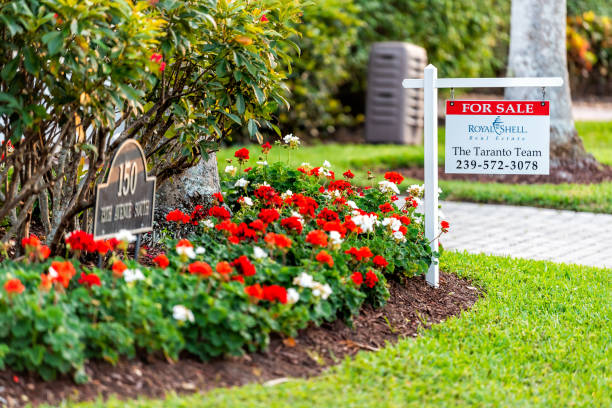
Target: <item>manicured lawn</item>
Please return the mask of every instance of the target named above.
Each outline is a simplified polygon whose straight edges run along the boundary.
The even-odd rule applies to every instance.
[[[349,359],[320,377],[308,380],[294,380],[272,387],[253,385],[232,389],[218,389],[203,395],[171,396],[165,401],[142,400],[128,404],[113,399],[108,404],[85,404],[76,406],[143,407],[227,407],[237,406],[258,407],[415,407],[427,406],[542,407],[576,406],[581,407],[610,407],[612,401],[612,271],[572,265],[447,252],[442,259],[442,269],[471,279],[486,291],[486,295],[472,309],[429,330],[416,339],[407,339],[374,353],[361,353],[354,359]]]
[[[612,213],[612,186],[610,182],[592,185],[567,184],[557,185],[512,185],[496,183],[479,183],[464,181],[441,181],[440,184],[445,193],[442,198],[459,201],[468,201],[488,203],[502,203],[545,207],[581,211]],[[417,166],[423,166],[423,146],[371,145],[352,145],[327,144],[303,147],[288,154],[285,150],[274,148],[271,159],[277,160],[279,152],[282,158],[297,166],[306,161],[314,166],[322,165],[323,160],[329,160],[337,174],[350,169],[356,174],[355,183],[361,185],[372,185],[373,181],[367,179],[367,170],[379,173],[386,170]],[[602,162],[612,165],[612,122],[577,122],[576,126],[585,144],[586,149]],[[221,172],[224,167],[224,160],[232,157],[235,148],[220,150],[219,155]],[[439,158],[441,167],[444,159],[444,131],[441,127],[439,137]],[[420,182],[416,180],[407,180],[404,185]],[[257,156],[258,148],[252,149],[252,156]]]

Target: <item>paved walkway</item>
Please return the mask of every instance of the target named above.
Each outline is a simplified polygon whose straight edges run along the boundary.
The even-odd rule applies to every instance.
[[[443,235],[441,241],[446,249],[465,250],[472,253],[483,253],[499,255],[509,255],[515,257],[612,268],[612,215],[501,205],[496,205],[450,202],[442,202],[442,209],[446,219],[450,222],[451,226],[449,233]]]

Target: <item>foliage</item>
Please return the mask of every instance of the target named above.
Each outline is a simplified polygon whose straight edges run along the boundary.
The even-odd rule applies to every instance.
[[[592,11],[599,15],[605,16],[612,17],[612,5],[610,2],[598,0],[567,0],[567,12],[568,16],[578,16],[585,12]]]
[[[300,45],[301,53],[293,62],[293,71],[287,83],[290,90],[291,109],[283,111],[278,118],[288,128],[295,129],[300,132],[307,132],[311,136],[318,136],[320,130],[331,133],[336,127],[352,123],[354,119],[350,111],[350,106],[346,106],[339,98],[341,85],[354,80],[354,72],[351,72],[348,62],[353,51],[351,47],[364,25],[360,18],[360,13],[353,0],[320,0],[312,3],[305,7],[301,22],[296,27],[300,35],[294,39]]]
[[[303,130],[311,136],[332,133],[336,127],[358,123],[363,120],[366,85],[366,70],[371,44],[378,41],[406,41],[425,47],[430,61],[440,68],[439,76],[488,76],[504,68],[508,36],[508,26],[509,2],[494,0],[462,1],[442,0],[429,1],[421,0],[400,1],[373,0],[328,0],[317,2],[305,10],[303,24],[298,28],[302,37],[297,40],[303,51],[301,58],[297,60],[291,88],[295,111],[281,118],[287,128]]]
[[[612,89],[612,17],[595,15],[591,10],[580,15],[568,18],[567,38],[568,60],[568,67],[571,78],[572,91],[580,93],[593,93],[603,95],[607,95]]]
[[[610,347],[609,317],[612,312],[610,270],[537,261],[446,252],[441,259],[441,268],[472,280],[475,286],[482,286],[485,294],[472,309],[422,332],[417,339],[404,339],[377,352],[362,352],[319,377],[307,380],[297,378],[272,388],[256,384],[239,388],[217,389],[207,393],[184,396],[171,395],[165,400],[138,399],[127,403],[114,398],[109,401],[69,405],[81,407],[212,407],[216,406],[281,407],[307,407],[315,405],[321,407],[408,407],[441,406],[549,407],[554,406],[604,407],[612,405],[612,396],[609,391],[612,362]],[[385,395],[384,403],[377,399],[372,395]]]
[[[400,278],[426,273],[433,255],[424,234],[421,214],[415,210],[423,190],[411,187],[412,195],[401,209],[394,204],[402,177],[389,172],[376,189],[361,189],[342,179],[336,179],[329,166],[291,168],[279,162],[270,165],[260,160],[247,173],[241,169],[250,163],[248,150],[242,149],[235,154],[239,163],[229,164],[223,182],[224,194],[216,194],[217,205],[206,212],[198,205],[190,215],[176,210],[167,215],[167,220],[189,225],[198,231],[187,240],[170,237],[164,254],[151,259],[144,265],[126,259],[130,233],[124,232],[107,241],[96,241],[84,231],[76,231],[65,237],[72,259],[46,259],[49,250],[34,236],[21,241],[27,252],[24,260],[3,262],[0,275],[0,364],[21,371],[37,372],[47,380],[61,373],[74,373],[76,381],[86,381],[84,363],[91,359],[104,359],[114,364],[120,359],[154,354],[175,360],[183,350],[202,359],[223,355],[236,355],[266,347],[271,332],[291,336],[312,321],[316,324],[341,318],[350,321],[365,301],[376,307],[384,305],[389,295],[386,284],[386,277]],[[100,254],[105,261],[105,269],[76,259],[88,259],[87,254]],[[267,145],[264,155],[267,161],[271,146]],[[299,140],[287,136],[294,147]]]
[[[102,179],[110,159],[123,140],[132,137],[140,141],[159,183],[193,165],[217,142],[245,129],[252,138],[260,138],[260,128],[275,128],[270,119],[278,106],[288,104],[283,95],[284,69],[291,64],[285,50],[288,37],[296,32],[288,25],[299,16],[299,1],[264,0],[256,2],[230,2],[222,0],[175,1],[90,0],[79,2],[60,0],[10,0],[0,4],[0,67],[0,123],[3,135],[13,143],[3,145],[3,167],[0,176],[3,194],[0,198],[0,219],[10,216],[11,227],[3,238],[7,240],[18,231],[27,232],[31,212],[37,206],[48,239],[56,250],[65,231],[74,226],[88,227],[87,209],[93,205],[93,185]]]

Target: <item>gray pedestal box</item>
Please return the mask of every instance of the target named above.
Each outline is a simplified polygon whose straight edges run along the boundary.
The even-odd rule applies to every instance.
[[[427,63],[427,54],[424,48],[409,43],[397,42],[381,42],[373,45],[371,50],[368,71],[367,97],[366,104],[366,142],[371,143],[421,144],[423,139],[423,89],[404,89],[401,82],[406,78],[422,78],[423,71]]]

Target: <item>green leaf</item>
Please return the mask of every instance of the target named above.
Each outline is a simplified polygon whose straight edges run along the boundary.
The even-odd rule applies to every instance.
[[[14,58],[14,59],[7,63],[2,70],[0,74],[0,75],[6,82],[10,81],[14,78],[17,73],[17,67],[19,62],[19,58]]]
[[[255,136],[258,131],[258,127],[256,121],[253,119],[249,119],[248,124],[248,131],[251,138],[255,137]]]
[[[245,110],[245,103],[244,96],[241,94],[243,93],[238,93],[236,97],[236,108],[239,114],[242,115],[244,114]]]
[[[42,40],[44,44],[46,44],[50,55],[52,56],[58,53],[61,49],[63,44],[64,37],[62,31],[52,31],[42,36]]]
[[[258,104],[262,105],[265,101],[265,96],[262,90],[256,85],[252,85]]]

